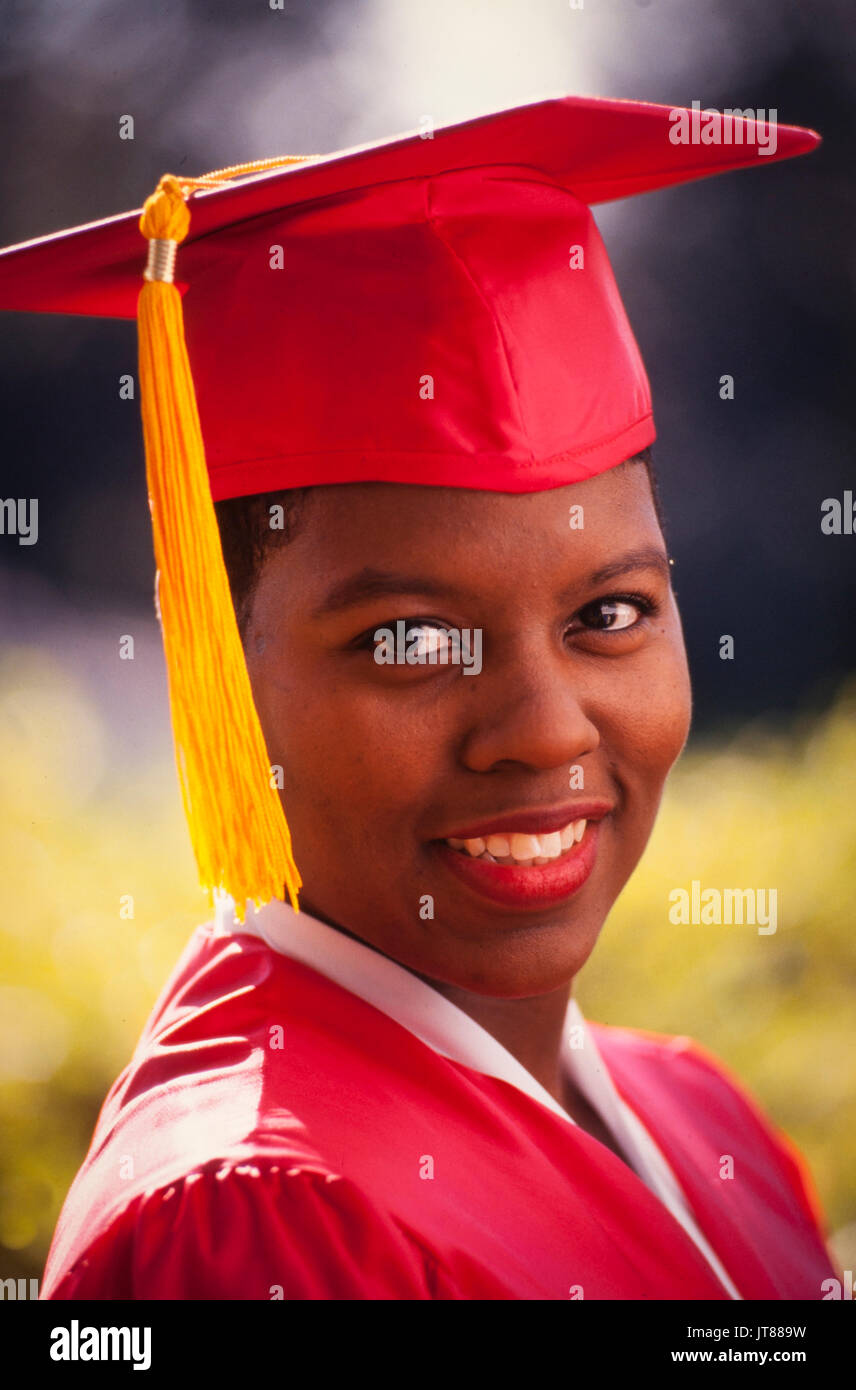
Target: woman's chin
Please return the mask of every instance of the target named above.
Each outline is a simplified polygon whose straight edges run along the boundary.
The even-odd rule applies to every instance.
[[[542,922],[531,922],[516,932],[504,931],[500,937],[475,939],[469,934],[465,940],[455,933],[454,924],[449,924],[444,941],[434,940],[432,956],[427,959],[424,953],[399,962],[429,983],[440,984],[481,996],[508,999],[546,995],[568,987],[574,976],[582,969],[595,947],[602,927],[602,920],[578,920],[570,927],[553,919]]]

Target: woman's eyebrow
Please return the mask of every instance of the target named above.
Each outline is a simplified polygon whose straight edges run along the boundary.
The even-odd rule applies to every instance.
[[[408,593],[438,597],[454,595],[460,592],[450,585],[429,577],[390,571],[381,571],[367,566],[355,574],[335,584],[314,611],[313,618],[336,612],[379,597]]]
[[[328,592],[311,615],[315,618],[338,612],[380,597],[408,594],[417,594],[431,597],[460,599],[467,597],[466,591],[435,578],[393,571],[383,571],[370,567],[366,567],[337,583]],[[666,554],[653,546],[629,552],[574,582],[572,590],[594,587],[628,573],[642,569],[657,569],[666,580],[670,579],[670,568]]]
[[[664,579],[670,580],[671,574],[670,563],[665,552],[653,546],[631,551],[589,574],[585,582],[589,585],[596,586],[612,580],[630,572],[641,569],[657,569]]]

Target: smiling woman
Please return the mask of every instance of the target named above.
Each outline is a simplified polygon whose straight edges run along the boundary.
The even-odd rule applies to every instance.
[[[247,611],[244,649],[270,760],[283,768],[290,822],[303,879],[301,906],[328,924],[344,923],[360,938],[427,978],[480,1022],[486,1008],[504,1045],[528,1009],[544,1015],[546,992],[554,994],[554,1029],[533,1032],[526,1064],[550,1090],[560,1084],[554,1069],[569,981],[579,971],[650,834],[664,782],[689,733],[690,699],[686,662],[665,549],[645,469],[618,466],[583,482],[524,495],[379,483],[316,487],[289,545],[274,549],[262,563]],[[377,666],[365,638],[397,621],[481,630],[485,666],[474,683],[453,666]],[[586,819],[581,839],[555,853],[554,836]],[[505,1028],[497,1017],[495,996],[533,996],[509,1010]],[[570,499],[584,506],[585,528],[568,530]],[[428,932],[417,908],[425,892],[433,899],[432,929]]]
[[[215,920],[195,932],[154,1010],[132,1061],[111,1091],[57,1227],[45,1277],[46,1298],[437,1299],[820,1299],[832,1270],[813,1187],[798,1155],[715,1060],[689,1041],[584,1022],[572,989],[651,834],[666,779],[690,732],[691,684],[649,455],[654,432],[648,381],[588,204],[758,162],[750,140],[683,151],[670,140],[670,108],[565,97],[454,126],[235,180],[164,181],[142,218],[152,251],[139,313],[147,454],[179,767],[203,884],[217,893]],[[132,313],[131,217],[9,251],[0,261],[0,302],[9,307]],[[427,651],[461,634],[479,634],[479,669],[449,660],[376,660],[381,633],[430,634]],[[812,133],[779,127],[776,159],[811,149]],[[171,265],[182,237],[187,353]]]

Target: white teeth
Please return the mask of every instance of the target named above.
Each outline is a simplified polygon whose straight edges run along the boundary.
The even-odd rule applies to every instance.
[[[541,847],[537,837],[527,834],[511,833],[509,841],[511,855],[517,862],[535,858],[541,854]]]
[[[488,853],[496,859],[508,859],[511,852],[508,835],[488,835],[485,841],[486,848],[488,848]]]
[[[451,847],[472,857],[492,862],[520,867],[548,864],[568,851],[576,843],[581,842],[587,823],[586,819],[580,819],[571,823],[560,831],[545,833],[537,836],[521,832],[495,834],[464,840],[451,838],[446,841]]]
[[[538,837],[540,842],[542,855],[549,860],[559,856],[562,849],[561,836],[559,832],[554,832],[547,834],[543,834]]]
[[[486,836],[486,847],[488,852],[495,858],[505,858],[510,856],[510,847],[508,838],[504,836],[496,834]]]

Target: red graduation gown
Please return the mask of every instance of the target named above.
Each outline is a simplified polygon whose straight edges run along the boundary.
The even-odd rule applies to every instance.
[[[135,1054],[104,1103],[88,1155],[65,1201],[47,1263],[41,1297],[63,1299],[723,1299],[729,1296],[702,1255],[658,1197],[614,1153],[515,1086],[443,1056],[372,1005],[298,960],[283,956],[252,935],[223,936],[206,926],[195,933],[149,1020]],[[800,1157],[714,1059],[686,1039],[589,1024],[614,1084],[668,1158],[699,1226],[744,1299],[821,1299],[823,1279],[836,1276],[821,1236],[822,1216]],[[721,1155],[734,1156],[734,1179],[720,1178]]]

